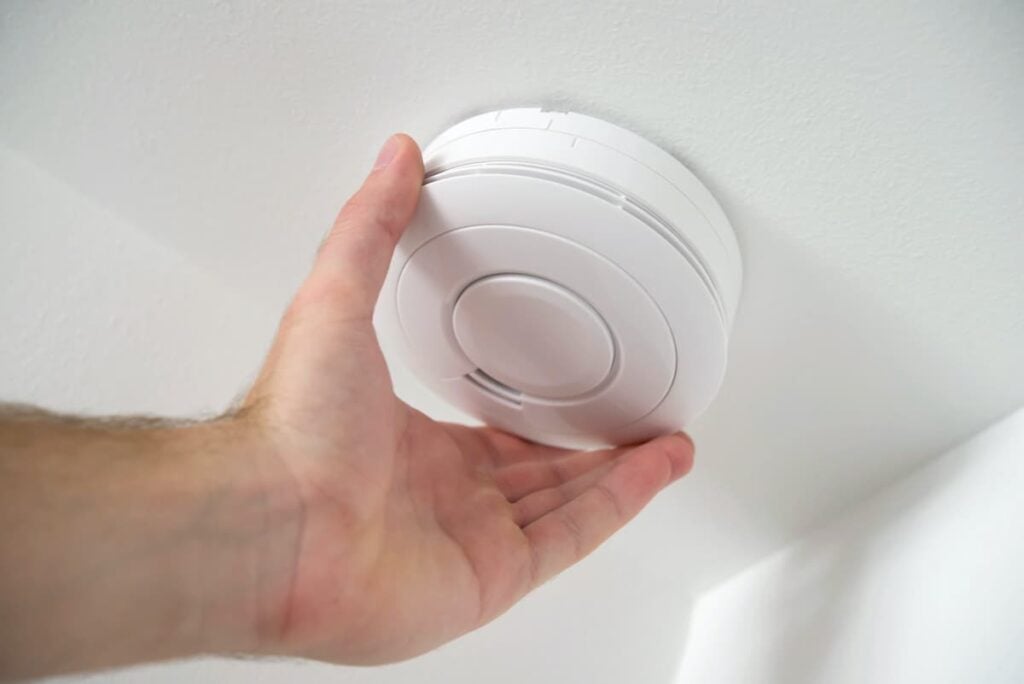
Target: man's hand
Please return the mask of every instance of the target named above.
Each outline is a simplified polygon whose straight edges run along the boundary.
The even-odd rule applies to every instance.
[[[494,619],[535,587],[584,557],[636,514],[658,491],[691,469],[693,447],[683,434],[667,436],[636,447],[577,452],[536,445],[497,431],[436,422],[397,399],[370,319],[395,245],[415,209],[424,172],[419,150],[411,138],[396,135],[387,142],[362,188],[346,204],[320,250],[313,269],[288,308],[263,369],[239,411],[214,422],[179,428],[49,426],[43,417],[0,426],[0,464],[13,473],[6,487],[23,491],[59,471],[62,457],[89,463],[89,486],[64,482],[48,494],[86,502],[69,540],[43,527],[63,524],[59,513],[21,515],[34,504],[29,493],[0,505],[0,523],[11,521],[16,530],[0,561],[29,564],[25,572],[0,572],[2,600],[24,624],[5,625],[29,645],[45,633],[64,643],[11,670],[16,674],[34,674],[225,650],[305,656],[351,664],[385,663],[422,653]],[[29,604],[54,591],[56,585],[70,598],[61,610],[40,613]],[[87,633],[90,617],[78,614],[113,603],[119,618]],[[46,452],[48,467],[25,466],[26,452]],[[103,517],[90,523],[92,501],[102,501]],[[91,573],[75,574],[83,561]]]
[[[669,436],[635,448],[580,453],[536,445],[490,429],[474,429],[434,421],[397,400],[370,320],[395,245],[416,207],[424,171],[419,150],[410,138],[396,135],[386,143],[376,168],[341,213],[321,249],[312,272],[290,306],[262,374],[246,401],[241,420],[273,447],[305,511],[287,589],[268,613],[271,621],[260,627],[270,649],[350,663],[381,663],[419,654],[491,620],[536,586],[585,556],[639,511],[659,490],[690,470],[693,446],[684,436]]]

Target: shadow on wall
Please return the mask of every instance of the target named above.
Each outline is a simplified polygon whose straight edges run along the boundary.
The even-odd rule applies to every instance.
[[[744,290],[731,342],[729,370],[720,395],[694,429],[701,451],[715,457],[696,461],[698,470],[734,497],[734,503],[763,535],[762,554],[804,531],[810,521],[825,520],[893,478],[977,431],[992,419],[990,408],[963,401],[957,392],[977,382],[948,341],[926,338],[875,296],[868,284],[851,281],[857,265],[844,262],[846,255],[799,243],[787,236],[784,218],[760,215],[752,207],[715,188],[739,233],[746,268]],[[899,251],[896,246],[881,246],[880,250]]]
[[[857,614],[866,593],[871,591],[868,580],[873,565],[887,550],[886,530],[900,525],[917,514],[956,477],[963,463],[957,463],[955,468],[930,468],[911,478],[901,497],[892,497],[842,526],[843,533],[834,537],[829,535],[820,543],[799,544],[777,571],[786,579],[775,590],[772,599],[780,608],[778,619],[770,624],[762,624],[768,657],[762,681],[766,684],[817,684],[829,680],[836,649],[851,635],[851,622]],[[890,621],[898,617],[878,615],[878,619]]]
[[[851,683],[869,681],[904,682],[1018,682],[1024,678],[1024,658],[1018,646],[1024,633],[1024,595],[1019,588],[1019,571],[1024,565],[1024,542],[1018,530],[1024,507],[1019,491],[1024,485],[1024,462],[1020,457],[1024,434],[1024,408],[1000,424],[917,471],[786,550],[741,573],[706,595],[697,607],[694,630],[678,681],[708,684],[756,681],[771,684]]]

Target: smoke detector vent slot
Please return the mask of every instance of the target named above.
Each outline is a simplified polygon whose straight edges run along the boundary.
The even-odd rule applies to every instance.
[[[522,407],[522,399],[523,393],[498,381],[480,369],[477,369],[472,372],[465,375],[465,378],[479,389],[492,395],[500,400],[518,407]]]

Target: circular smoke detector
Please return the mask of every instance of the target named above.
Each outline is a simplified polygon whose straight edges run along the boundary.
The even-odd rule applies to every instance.
[[[398,245],[378,307],[377,323],[398,345],[404,360],[426,385],[449,402],[489,424],[539,442],[568,446],[632,443],[679,429],[700,414],[714,398],[724,375],[729,334],[741,287],[741,262],[734,232],[720,207],[701,182],[670,154],[627,130],[584,115],[514,108],[473,117],[444,131],[424,151],[426,175],[417,213]]]

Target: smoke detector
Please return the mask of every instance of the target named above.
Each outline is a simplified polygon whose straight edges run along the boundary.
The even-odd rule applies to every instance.
[[[672,155],[625,129],[581,114],[513,108],[475,116],[444,131],[424,151],[426,175],[417,212],[398,245],[378,307],[377,323],[398,345],[398,353],[425,385],[444,399],[486,423],[538,442],[574,447],[638,442],[686,426],[710,404],[723,380],[729,335],[741,287],[741,259],[731,224],[707,188]]]

